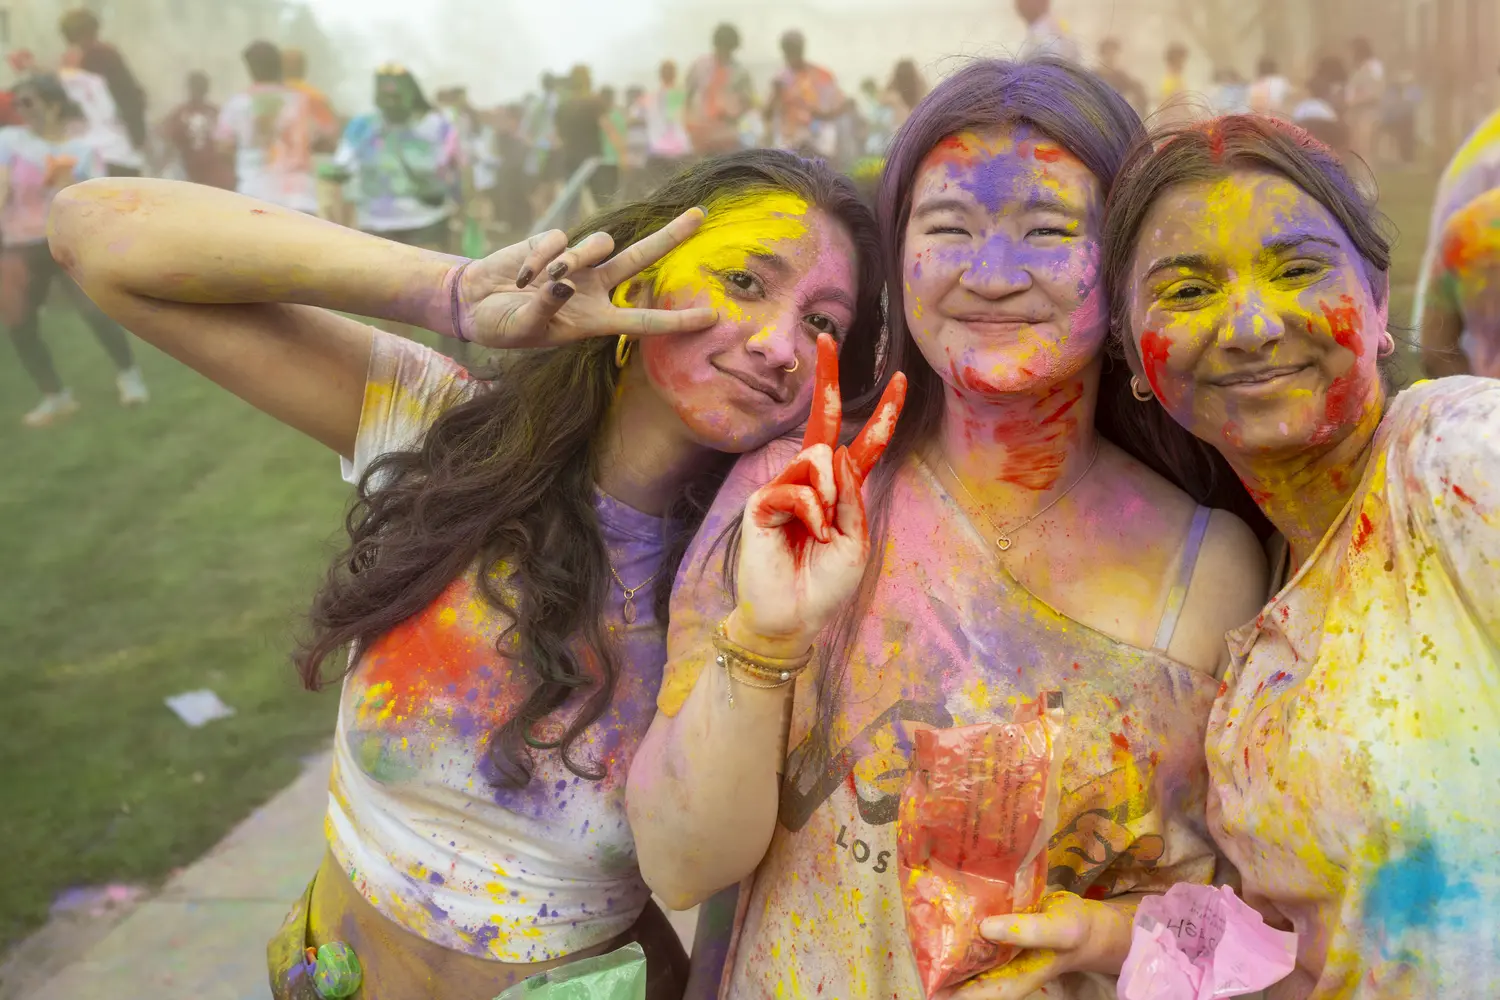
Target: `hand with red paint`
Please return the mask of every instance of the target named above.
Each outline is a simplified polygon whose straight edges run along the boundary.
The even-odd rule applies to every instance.
[[[747,501],[738,560],[738,604],[726,625],[731,640],[764,655],[794,657],[802,654],[837,611],[854,595],[864,572],[870,549],[862,490],[867,475],[889,443],[904,402],[907,380],[899,372],[893,377],[875,411],[853,443],[846,447],[838,445],[842,416],[835,340],[825,333],[819,337],[815,395],[801,451],[778,477],[751,495]]]
[[[617,307],[611,300],[612,291],[658,261],[695,233],[706,216],[696,207],[616,255],[610,235],[595,232],[570,249],[564,232],[553,229],[452,270],[448,281],[458,280],[452,335],[492,348],[531,348],[557,346],[592,337],[644,336],[693,332],[711,327],[718,319],[714,309],[639,309]]]

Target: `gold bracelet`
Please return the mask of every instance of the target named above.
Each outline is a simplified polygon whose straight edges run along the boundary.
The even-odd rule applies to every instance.
[[[770,678],[748,671],[743,663],[728,654],[720,653],[716,658],[716,663],[724,669],[726,683],[727,705],[732,709],[735,703],[734,694],[734,687],[736,683],[758,690],[775,690],[790,686],[795,680],[797,675],[793,674],[784,679],[780,677]],[[736,670],[743,671],[737,675]]]
[[[788,673],[794,676],[804,670],[812,658],[813,652],[811,648],[801,656],[790,658],[771,657],[754,652],[730,639],[727,633],[727,618],[719,623],[714,636],[714,644],[721,654],[732,657],[756,672],[769,678]]]
[[[716,630],[714,644],[717,650],[716,663],[725,670],[727,698],[730,708],[734,706],[733,686],[736,682],[759,690],[773,690],[792,684],[812,660],[813,649],[798,658],[784,658],[768,657],[753,653],[728,638],[725,622],[721,622]]]

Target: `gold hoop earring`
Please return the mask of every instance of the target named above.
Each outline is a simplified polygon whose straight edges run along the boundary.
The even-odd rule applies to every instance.
[[[623,369],[628,361],[631,351],[632,343],[627,335],[621,335],[618,339],[615,351],[615,361],[617,368]]]
[[[1148,390],[1143,390],[1138,376],[1133,375],[1130,380],[1130,387],[1132,396],[1138,401],[1145,402],[1154,398],[1154,393]]]
[[[1378,357],[1388,357],[1395,353],[1396,345],[1393,335],[1386,331],[1383,336],[1380,347],[1377,352]]]
[[[800,358],[794,358],[793,364],[789,367],[783,366],[783,370],[787,372],[788,374],[796,372],[800,366]]]

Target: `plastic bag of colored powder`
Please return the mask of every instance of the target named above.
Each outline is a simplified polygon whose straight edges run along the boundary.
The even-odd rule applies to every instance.
[[[1240,996],[1265,989],[1287,976],[1296,965],[1297,935],[1267,927],[1259,913],[1238,898],[1231,888],[1177,883],[1163,896],[1151,896],[1141,902],[1135,918],[1131,948],[1118,982],[1118,1000],[1208,1000]]]
[[[529,978],[507,989],[495,1000],[645,1000],[647,983],[646,960],[642,946],[633,943],[607,954],[573,962]]]
[[[897,833],[898,862],[908,933],[921,982],[927,995],[1010,961],[1018,950],[987,941],[979,935],[979,923],[987,917],[1034,909],[1046,891],[1046,847],[1055,827],[1061,763],[1057,742],[1062,730],[1062,693],[1050,692],[1017,708],[1014,722],[916,731],[910,781],[901,800]]]

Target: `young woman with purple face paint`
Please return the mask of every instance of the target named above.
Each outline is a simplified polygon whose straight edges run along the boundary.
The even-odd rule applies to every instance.
[[[740,460],[705,523],[674,596],[661,712],[633,765],[628,798],[645,878],[672,905],[687,906],[740,879],[737,932],[723,978],[727,996],[919,997],[896,868],[896,819],[916,729],[1010,721],[1017,702],[1061,689],[1069,715],[1060,824],[1049,850],[1049,880],[1057,890],[1039,915],[981,914],[981,933],[1028,949],[1010,965],[958,987],[960,997],[1108,996],[1128,945],[1135,893],[1214,876],[1214,851],[1205,829],[1202,736],[1226,652],[1222,632],[1252,612],[1265,569],[1256,538],[1235,517],[1203,508],[1125,449],[1162,465],[1201,446],[1163,419],[1152,436],[1116,420],[1124,368],[1104,379],[1107,308],[1098,285],[1103,192],[1141,128],[1129,105],[1095,78],[1063,62],[977,62],[949,79],[924,100],[894,140],[879,198],[882,229],[890,249],[891,368],[910,374],[906,408],[869,489],[876,559],[827,557],[813,500],[791,522],[762,486],[797,450],[782,441]],[[818,666],[797,680],[788,744],[782,726],[788,691],[746,687],[714,660],[727,639],[756,655],[795,661],[818,642]],[[711,543],[744,512],[738,552]],[[824,469],[811,486],[831,506],[835,476]],[[727,594],[719,568],[738,567]],[[829,461],[806,450],[792,464]]]
[[[703,162],[642,201],[611,210],[573,247],[556,231],[472,262],[400,245],[210,188],[148,181],[105,181],[72,189],[53,211],[52,251],[102,307],[148,341],[339,454],[359,496],[348,522],[351,539],[317,596],[298,666],[310,688],[344,673],[323,867],[269,950],[276,996],[303,996],[306,947],[343,941],[362,959],[365,996],[486,1000],[547,967],[639,941],[647,948],[651,997],[679,997],[686,973],[681,947],[641,881],[623,803],[626,768],[649,723],[665,656],[665,599],[685,544],[726,471],[725,454],[753,449],[805,420],[818,336],[844,340],[846,368],[872,383],[879,310],[878,235],[851,185],[816,163],[760,150]],[[527,347],[490,376],[473,376],[436,352],[339,315],[343,312],[417,325],[494,348]],[[354,650],[347,673],[330,662],[346,646]]]
[[[1229,634],[1233,660],[1209,725],[1210,825],[1218,844],[1240,870],[1244,895],[1275,924],[1298,933],[1299,967],[1267,993],[1270,999],[1475,1000],[1500,996],[1500,826],[1494,806],[1500,761],[1500,383],[1464,375],[1422,383],[1390,399],[1379,366],[1396,347],[1386,325],[1390,249],[1377,213],[1329,150],[1295,127],[1270,118],[1220,118],[1142,149],[1109,196],[1105,274],[1129,360],[1147,399],[1223,454],[1287,542],[1287,556],[1272,575],[1273,595],[1255,620]]]

